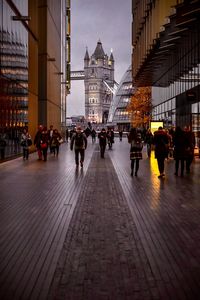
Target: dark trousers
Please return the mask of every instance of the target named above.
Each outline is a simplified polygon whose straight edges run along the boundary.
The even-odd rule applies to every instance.
[[[189,156],[186,160],[186,172],[189,173],[190,171],[190,167],[192,163],[193,159],[193,156]]]
[[[42,150],[44,161],[47,161],[47,152],[48,148],[44,148],[46,149],[42,149]]]
[[[29,149],[23,148],[23,157],[24,159],[28,159],[29,155]]]
[[[151,144],[148,144],[147,142],[147,154],[149,158],[151,155]]]
[[[159,157],[158,159],[157,157],[158,167],[160,174],[164,173],[164,165],[165,157]]]
[[[175,162],[175,173],[178,174],[179,166],[179,161],[181,161],[181,175],[183,175],[184,169],[184,159],[176,159]]]
[[[38,157],[41,161],[42,157],[42,150],[39,148],[37,148],[38,156]]]
[[[134,168],[134,164],[135,166],[135,173],[137,173],[139,169],[139,159],[132,159],[131,162],[131,169],[133,172]]]
[[[52,147],[52,152],[55,154],[53,155],[57,154],[58,157],[59,151],[59,146],[58,145],[54,147]]]
[[[75,161],[77,166],[79,163],[79,153],[80,155],[80,160],[83,164],[84,161],[85,149],[75,149]]]
[[[104,158],[105,148],[106,150],[106,145],[100,145],[100,148],[101,158]]]
[[[0,150],[1,158],[2,159],[6,158],[5,157],[5,148],[4,148]]]

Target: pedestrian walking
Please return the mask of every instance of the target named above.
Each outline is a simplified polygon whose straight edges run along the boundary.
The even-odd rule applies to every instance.
[[[92,139],[92,143],[95,143],[96,139],[96,132],[94,128],[93,128],[91,132]]]
[[[39,125],[38,128],[38,130],[35,136],[34,140],[34,144],[37,150],[38,154],[38,159],[41,160],[42,160],[42,156],[41,141],[41,136],[43,128],[43,125]]]
[[[103,127],[101,131],[98,135],[99,140],[100,152],[101,158],[104,158],[105,151],[107,143],[107,134],[105,129]]]
[[[31,136],[30,135],[27,128],[25,128],[24,127],[23,132],[21,136],[21,145],[23,148],[23,160],[28,160],[29,156],[29,148],[32,144]]]
[[[67,127],[66,129],[66,141],[68,144],[69,135],[69,131]]]
[[[154,132],[154,137],[153,142],[155,146],[155,158],[157,159],[158,167],[160,174],[158,177],[159,178],[163,178],[165,177],[164,168],[165,167],[164,164],[165,158],[169,157],[168,156],[168,148],[169,142],[167,134],[163,129],[161,126],[160,126],[157,131]]]
[[[149,128],[146,133],[145,140],[147,148],[147,154],[150,159],[151,156],[151,152],[153,140],[153,135],[150,129],[151,128]]]
[[[50,150],[50,153],[53,153],[52,144],[52,140],[54,129],[53,130],[53,125],[50,125],[50,127],[48,131],[48,142]]]
[[[195,139],[195,136],[190,127],[191,126],[185,126],[184,129],[186,136],[186,141],[187,145],[186,152],[186,173],[190,174],[190,169],[192,162],[194,158]]]
[[[128,141],[131,145],[130,150],[131,170],[131,176],[133,176],[134,170],[135,168],[135,176],[137,176],[139,168],[139,162],[142,158],[142,150],[143,146],[141,136],[141,134],[137,132],[136,128],[131,128],[130,134],[128,136]]]
[[[51,143],[52,153],[55,155],[53,156],[58,156],[59,152],[59,148],[62,142],[62,137],[60,133],[59,133],[57,129],[56,128],[53,132]]]
[[[119,130],[119,140],[122,141],[123,131],[121,130]]]
[[[43,160],[46,161],[47,161],[47,153],[48,149],[49,135],[47,129],[48,128],[44,126],[42,132],[41,131],[41,136],[40,145],[43,157]]]
[[[174,145],[174,153],[175,167],[175,171],[174,175],[178,176],[179,169],[179,165],[181,162],[181,176],[184,176],[184,163],[186,159],[186,148],[187,144],[186,135],[184,131],[178,126],[177,125],[174,135],[173,143]]]
[[[83,167],[84,159],[85,155],[85,151],[87,147],[87,138],[85,134],[84,132],[83,134],[81,127],[77,127],[76,131],[73,135],[71,139],[70,146],[70,148],[73,152],[73,147],[75,151],[75,160],[76,166],[79,166],[79,155],[80,157],[80,166]]]
[[[112,150],[112,145],[114,142],[114,133],[113,129],[108,129],[107,134],[107,138],[108,142],[109,150]]]

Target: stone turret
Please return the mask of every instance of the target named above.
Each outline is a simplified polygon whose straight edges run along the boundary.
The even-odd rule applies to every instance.
[[[97,44],[96,48],[92,56],[93,57],[97,60],[98,59],[104,59],[105,55],[102,45],[101,41],[99,40]]]
[[[97,43],[94,53],[89,58],[88,49],[86,49],[84,60],[84,71],[85,77],[84,81],[85,85],[85,116],[87,121],[98,123],[106,123],[110,106],[111,101],[113,96],[107,85],[113,88],[114,84],[114,60],[112,52],[109,58],[104,51],[100,39]]]
[[[111,63],[114,63],[114,58],[112,50],[111,51],[111,52],[109,60]]]
[[[89,64],[89,60],[90,60],[87,46],[86,49],[84,60],[84,66],[88,66]]]

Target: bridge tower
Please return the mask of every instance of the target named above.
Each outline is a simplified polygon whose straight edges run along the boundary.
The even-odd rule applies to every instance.
[[[86,120],[90,122],[101,123],[107,123],[108,114],[112,99],[113,95],[111,88],[114,88],[114,82],[115,84],[114,75],[114,59],[112,51],[109,58],[104,52],[100,39],[97,44],[96,48],[94,52],[90,57],[87,48],[85,53],[84,62],[84,73],[85,95],[85,114]]]

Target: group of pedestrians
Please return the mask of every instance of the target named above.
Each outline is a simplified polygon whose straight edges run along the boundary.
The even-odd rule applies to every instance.
[[[49,130],[47,130],[47,127],[42,125],[38,125],[38,130],[34,138],[33,142],[30,134],[28,130],[28,127],[25,127],[21,136],[21,146],[23,150],[23,160],[28,160],[29,156],[30,147],[33,143],[38,153],[38,159],[41,160],[47,161],[48,148],[49,150],[50,148],[50,153],[54,153],[54,156],[58,156],[59,152],[59,149],[60,145],[63,141],[61,134],[59,133],[57,129],[53,129],[53,125],[50,126]]]
[[[158,178],[165,178],[165,173],[164,171],[165,167],[165,160],[169,158],[169,156],[173,157],[175,161],[175,171],[174,175],[177,176],[179,175],[179,165],[180,167],[180,175],[184,177],[184,171],[186,166],[186,173],[190,173],[190,167],[194,157],[195,139],[194,133],[190,129],[189,127],[185,127],[184,130],[177,126],[175,131],[171,131],[165,130],[160,126],[157,131],[155,131],[153,136],[150,129],[146,131],[145,142],[147,146],[147,154],[149,158],[151,155],[151,150],[153,145],[155,152],[155,158],[157,159],[159,174]],[[143,146],[141,138],[141,134],[137,132],[136,128],[132,128],[128,136],[128,141],[131,145],[130,149],[131,171],[131,176],[133,176],[134,168],[135,166],[135,175],[136,177],[139,169],[139,162],[142,158],[142,150]]]
[[[195,141],[194,134],[186,127],[183,131],[179,126],[173,133],[163,129],[162,127],[159,127],[157,131],[155,131],[153,136],[150,130],[151,129],[147,130],[145,138],[143,137],[147,146],[147,153],[149,158],[151,155],[152,144],[155,150],[155,157],[157,160],[159,172],[159,178],[165,178],[164,168],[165,170],[165,161],[169,156],[171,149],[173,149],[173,153],[172,155],[175,161],[175,175],[178,176],[180,162],[181,164],[181,168],[180,175],[183,176],[184,174],[184,165],[186,161],[186,172],[189,173],[191,164],[194,156],[194,151]],[[128,141],[130,144],[131,175],[131,176],[136,175],[137,177],[139,168],[139,163],[142,158],[143,143],[141,134],[136,128],[132,128],[128,135]],[[79,164],[83,167],[84,158],[85,154],[85,150],[87,147],[87,138],[86,134],[82,131],[81,127],[77,127],[76,131],[72,134],[70,148],[75,150],[75,162],[78,167]],[[114,142],[114,133],[113,129],[108,129],[102,128],[98,135],[100,150],[100,157],[104,158],[106,147],[108,144],[108,149],[112,149],[112,145]],[[95,139],[96,137],[96,131],[95,133]]]
[[[48,149],[49,147],[50,151],[50,154],[54,154],[54,156],[58,156],[59,154],[59,148],[63,140],[61,135],[57,129],[53,129],[53,125],[50,126],[49,130],[47,130],[47,127],[42,125],[39,125],[38,130],[35,136],[34,140],[34,144],[37,150],[38,154],[38,159],[41,160],[47,161]]]
[[[71,136],[70,149],[75,151],[75,162],[77,167],[79,166],[79,162],[81,167],[83,167],[84,159],[85,155],[85,151],[87,147],[87,136],[80,126],[78,126]],[[104,158],[106,147],[108,144],[109,149],[112,149],[112,145],[114,142],[114,133],[113,129],[109,129],[106,131],[103,127],[98,135],[100,150],[100,154],[101,158]],[[92,137],[92,143],[94,143],[96,139],[96,132],[93,128],[90,133]]]

